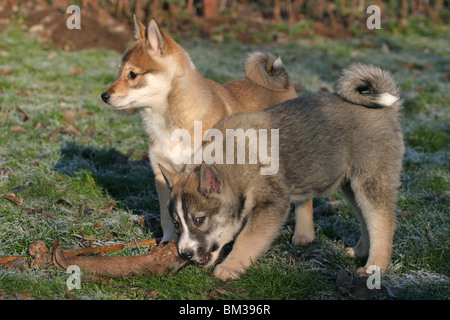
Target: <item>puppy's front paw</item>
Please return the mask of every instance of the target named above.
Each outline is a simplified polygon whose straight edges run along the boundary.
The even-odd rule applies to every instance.
[[[228,264],[222,263],[215,267],[213,274],[215,277],[223,281],[227,281],[236,279],[240,277],[245,271],[244,269],[237,267],[233,267]]]
[[[292,238],[291,243],[292,241],[292,245],[297,246],[305,245],[310,243],[314,241],[315,238],[314,235],[310,236],[302,235],[294,235]]]

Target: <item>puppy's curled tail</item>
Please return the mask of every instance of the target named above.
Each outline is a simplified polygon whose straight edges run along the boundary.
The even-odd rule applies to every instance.
[[[270,53],[255,52],[248,55],[245,65],[245,72],[247,77],[252,81],[272,91],[288,91],[292,85],[290,78],[282,62],[280,57],[276,58]]]
[[[344,99],[350,102],[372,108],[381,108],[393,106],[399,106],[400,97],[396,82],[390,73],[372,65],[367,65],[359,63],[356,63],[345,69],[344,69],[336,85],[336,92]]]

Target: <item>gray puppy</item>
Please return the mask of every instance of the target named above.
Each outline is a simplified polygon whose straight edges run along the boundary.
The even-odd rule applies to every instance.
[[[181,257],[194,260],[206,266],[215,264],[224,245],[234,240],[234,245],[230,253],[214,270],[214,276],[223,280],[236,279],[257,259],[266,251],[285,222],[293,202],[296,206],[296,225],[292,243],[296,245],[310,242],[315,238],[312,218],[305,209],[305,201],[326,194],[339,186],[359,217],[361,228],[361,236],[356,246],[348,251],[355,256],[368,256],[367,265],[358,271],[363,274],[369,266],[376,265],[384,272],[389,267],[395,226],[395,213],[404,149],[403,137],[398,118],[401,102],[396,84],[390,73],[373,66],[355,64],[344,70],[336,85],[336,93],[321,93],[304,96],[290,100],[264,111],[250,114],[238,114],[222,119],[214,128],[228,138],[230,129],[256,130],[260,133],[269,132],[265,141],[269,143],[273,161],[277,161],[277,168],[271,173],[262,173],[267,167],[261,156],[256,162],[248,161],[243,164],[237,148],[229,149],[223,141],[223,148],[215,149],[216,153],[222,150],[232,151],[234,165],[229,161],[213,164],[204,163],[192,166],[186,173],[173,174],[161,168],[172,194],[168,206],[175,223],[179,237],[178,250]],[[246,159],[251,159],[250,140],[244,152]],[[214,140],[204,142],[203,150],[213,143],[218,143]]]

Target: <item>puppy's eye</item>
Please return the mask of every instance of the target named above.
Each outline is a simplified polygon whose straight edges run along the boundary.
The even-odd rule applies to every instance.
[[[137,76],[137,74],[132,71],[130,71],[129,76],[130,79],[135,79]]]
[[[201,226],[204,222],[205,221],[205,217],[198,217],[194,218],[194,225],[197,227]]]

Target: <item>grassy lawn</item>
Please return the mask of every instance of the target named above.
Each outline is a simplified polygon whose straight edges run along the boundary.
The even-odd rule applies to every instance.
[[[152,289],[159,293],[158,299],[211,299],[211,295],[229,299],[348,299],[361,298],[384,299],[450,299],[450,181],[449,145],[450,137],[450,43],[447,37],[428,37],[412,36],[398,37],[376,36],[372,38],[341,41],[314,39],[258,47],[236,43],[218,43],[194,40],[183,40],[183,45],[202,74],[221,83],[240,77],[246,53],[261,49],[281,56],[301,94],[333,89],[333,85],[343,67],[355,60],[376,64],[392,71],[400,84],[405,104],[402,121],[407,146],[397,215],[398,219],[391,269],[382,279],[383,288],[368,296],[357,291],[358,282],[354,270],[365,263],[344,256],[344,245],[354,245],[360,235],[357,219],[347,203],[315,216],[317,241],[304,247],[294,248],[289,241],[291,229],[287,226],[261,260],[240,279],[225,284],[211,276],[211,271],[192,264],[172,277],[145,276],[109,281],[83,282],[81,290],[66,291],[67,274],[62,270],[29,267],[16,269],[0,268],[0,298],[67,299],[148,299],[147,290]],[[0,255],[26,255],[30,244],[41,239],[50,247],[54,238],[58,237],[65,250],[90,246],[99,246],[148,239],[158,236],[158,232],[142,226],[143,219],[151,226],[160,213],[151,169],[145,161],[147,138],[138,112],[130,114],[115,112],[101,101],[100,94],[116,77],[120,54],[105,50],[90,50],[70,53],[49,47],[44,48],[14,25],[0,31],[0,194],[13,193],[24,202],[20,206],[0,197]],[[149,248],[132,248],[108,254],[112,256],[146,254]],[[354,290],[346,291],[337,277],[341,273],[347,274]],[[338,191],[332,197],[316,199],[315,206],[326,204],[332,198],[343,199]]]

